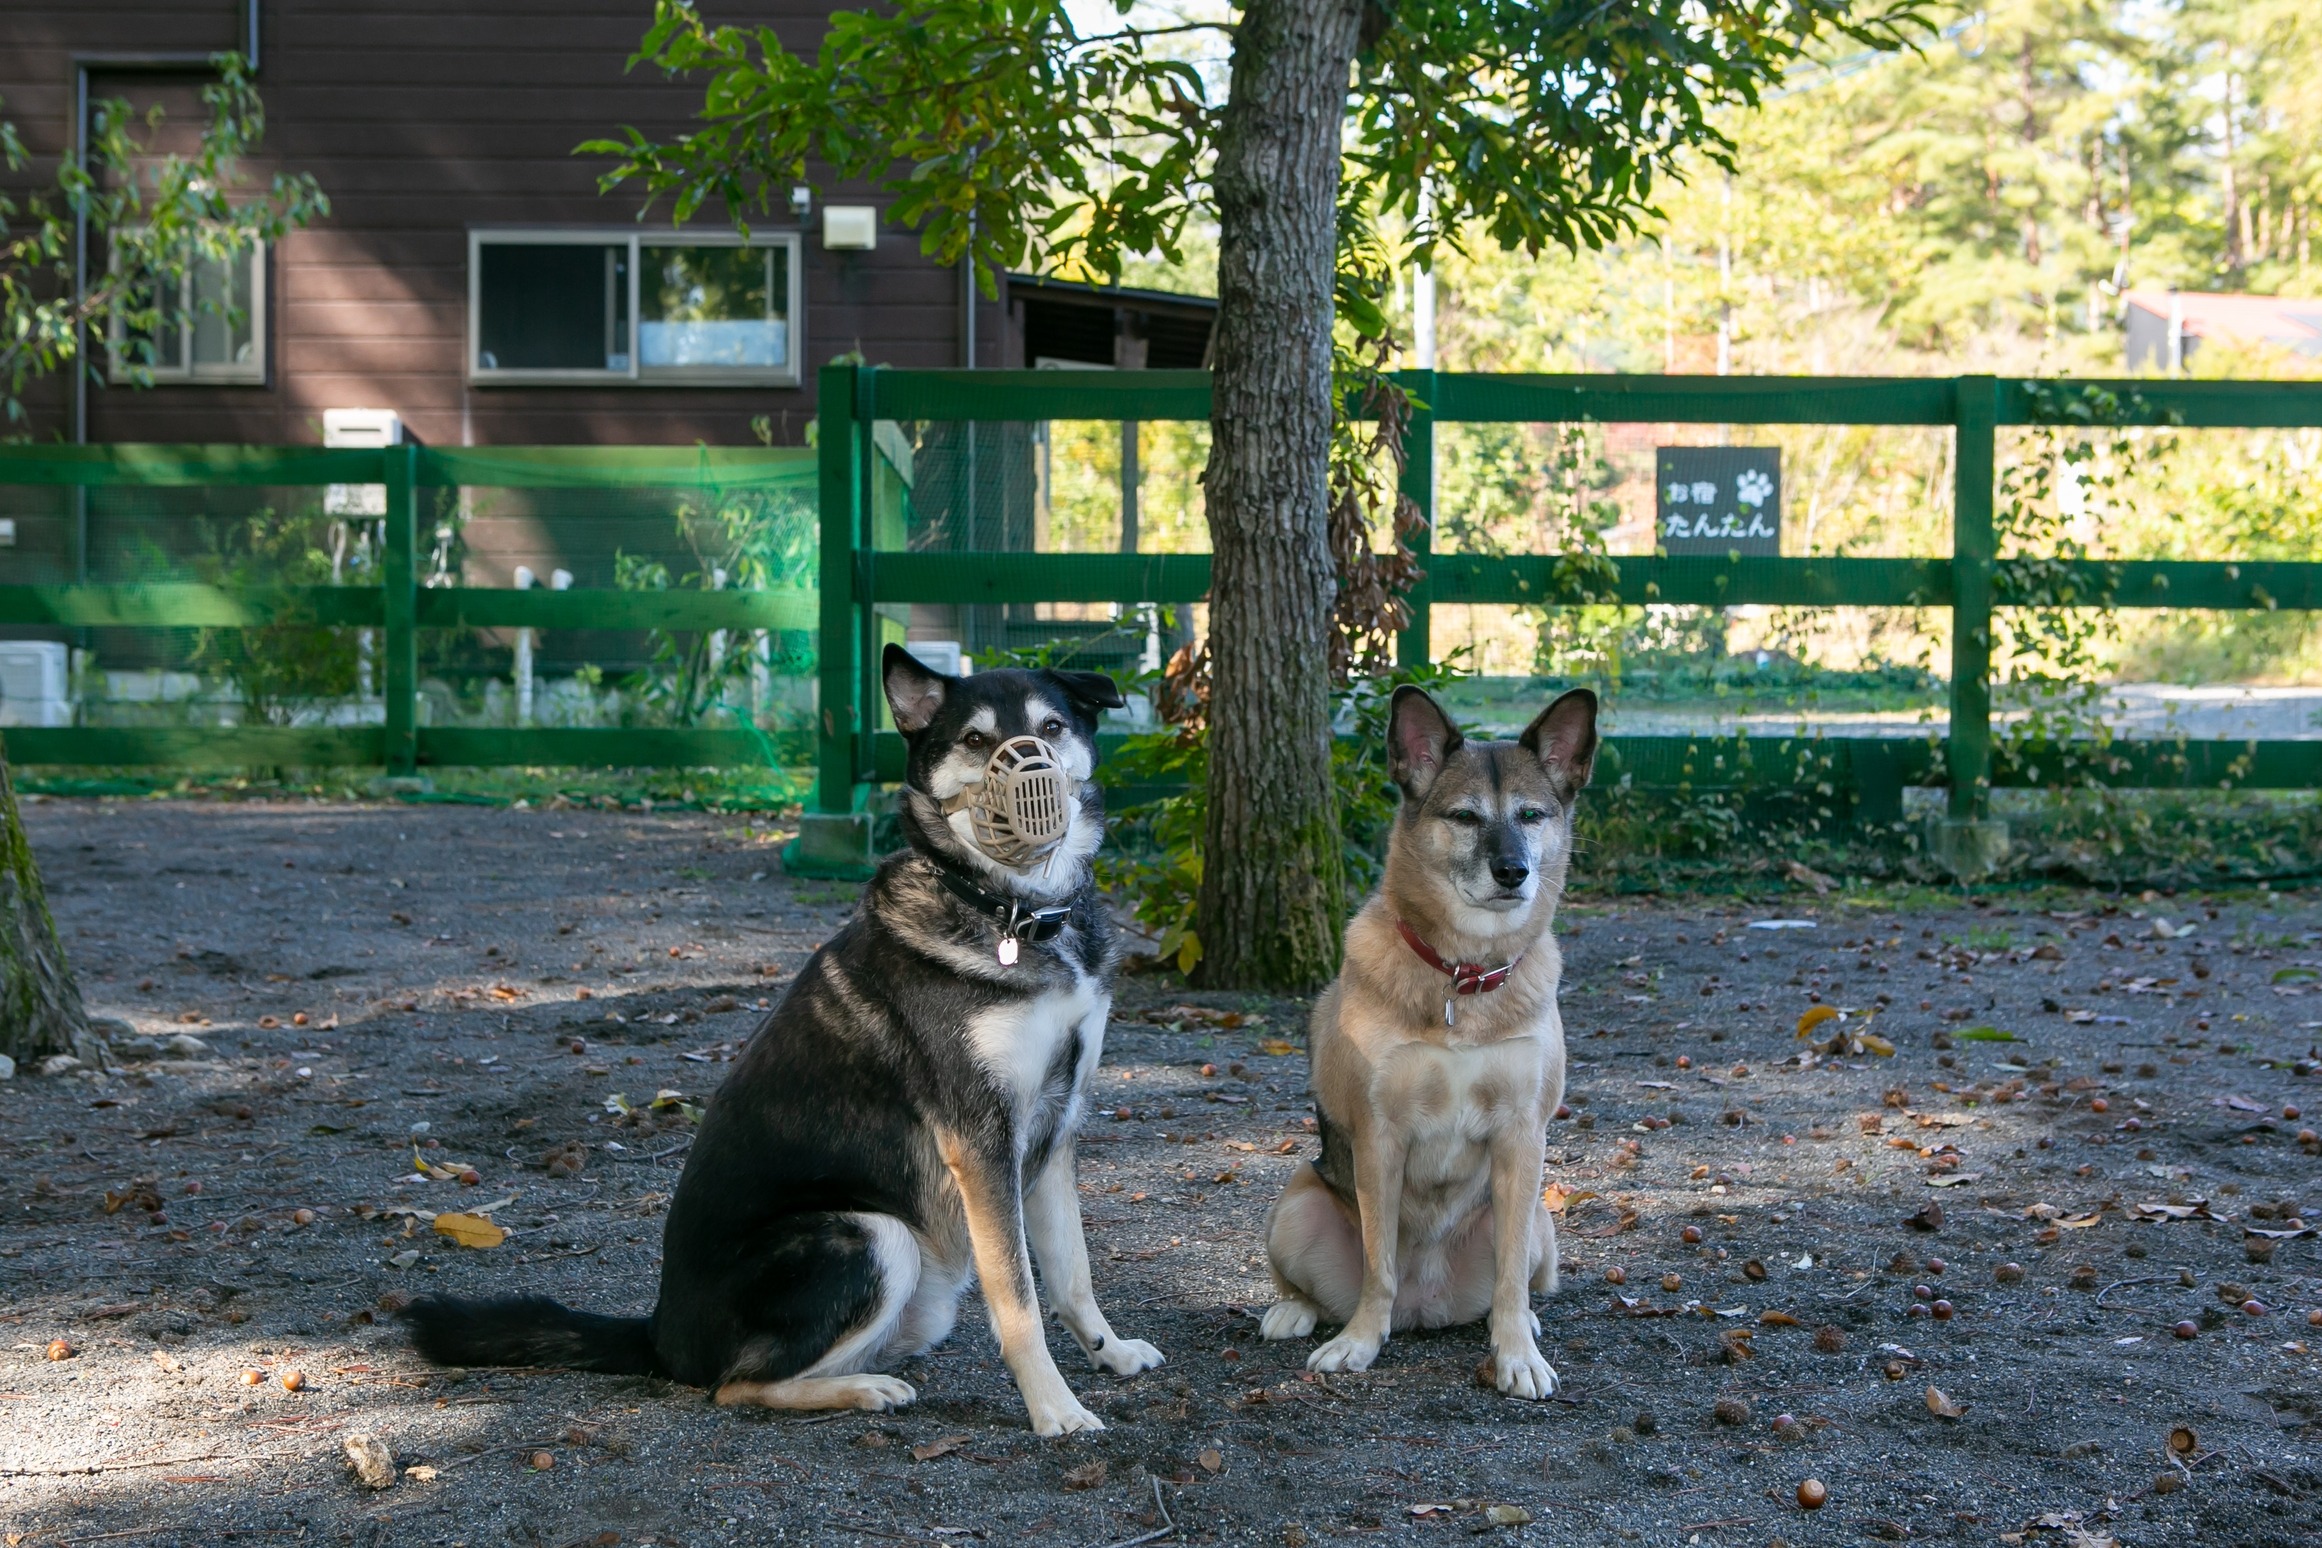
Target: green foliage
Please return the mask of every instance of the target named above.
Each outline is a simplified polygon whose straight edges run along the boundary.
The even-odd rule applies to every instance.
[[[814,512],[788,493],[746,490],[714,490],[679,500],[673,513],[677,535],[693,563],[677,574],[664,562],[629,553],[616,553],[615,586],[624,590],[721,589],[758,590],[803,586],[812,582],[820,543]],[[627,686],[660,723],[690,728],[720,710],[744,725],[752,724],[747,709],[752,673],[799,674],[812,671],[813,641],[805,631],[769,634],[763,658],[751,637],[730,638],[725,631],[653,631],[651,662]]]
[[[116,322],[131,339],[152,336],[163,318],[163,295],[196,262],[224,260],[329,213],[328,201],[308,174],[277,173],[255,194],[245,189],[242,163],[264,135],[264,111],[239,54],[214,55],[217,78],[201,90],[209,118],[192,155],[157,155],[150,148],[161,114],[138,115],[125,100],[105,99],[90,108],[90,139],[82,158],[64,158],[52,190],[22,197],[0,189],[0,402],[10,427],[24,423],[23,390],[33,377],[85,364],[90,341]],[[77,298],[71,291],[73,226],[84,216],[94,239],[105,246],[111,258]],[[11,175],[22,171],[29,159],[13,125],[0,120],[0,162]],[[151,355],[140,358],[133,344],[126,365],[141,384]]]
[[[579,149],[615,158],[606,187],[636,178],[684,219],[715,197],[738,222],[783,207],[790,187],[826,165],[839,181],[872,181],[896,199],[893,211],[940,260],[971,256],[983,274],[1036,259],[1056,268],[1114,278],[1129,257],[1156,251],[1175,257],[1187,224],[1207,208],[1221,81],[1169,50],[1174,39],[1233,32],[1231,24],[1177,19],[1149,22],[1133,0],[1112,0],[1119,28],[1084,34],[1063,0],[907,0],[879,11],[834,11],[814,59],[790,51],[770,28],[710,27],[686,0],[661,0],[633,63],[705,76],[704,127],[660,143],[633,129]],[[1347,177],[1366,209],[1404,213],[1419,260],[1477,228],[1505,248],[1593,247],[1638,227],[1656,188],[1689,149],[1723,164],[1735,145],[1715,115],[1724,107],[1756,103],[1819,36],[1838,34],[1870,47],[1898,47],[1920,32],[1934,0],[1644,0],[1622,5],[1484,0],[1411,0],[1370,10],[1349,100]],[[1438,217],[1419,222],[1423,188],[1437,201]]]
[[[356,629],[321,626],[289,609],[252,628],[204,628],[197,633],[191,665],[221,673],[234,685],[250,723],[287,726],[356,694],[362,669]],[[193,562],[197,576],[229,593],[280,586],[326,586],[335,581],[332,545],[346,542],[347,523],[312,508],[286,516],[267,506],[235,518],[199,518],[196,524],[203,550]]]

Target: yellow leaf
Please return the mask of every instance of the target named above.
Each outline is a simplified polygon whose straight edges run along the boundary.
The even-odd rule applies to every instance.
[[[1294,1054],[1298,1052],[1296,1045],[1282,1039],[1264,1039],[1258,1045],[1259,1052],[1271,1056],[1280,1057]]]
[[[1817,1005],[1809,1009],[1799,1017],[1796,1026],[1796,1037],[1803,1038],[1810,1036],[1814,1029],[1823,1023],[1838,1018],[1839,1012],[1829,1005]]]
[[[435,1230],[463,1246],[478,1249],[498,1247],[507,1239],[507,1232],[483,1216],[461,1212],[446,1212],[435,1215],[433,1225]]]
[[[2067,1229],[2084,1229],[2099,1226],[2102,1218],[2101,1211],[2078,1217],[2064,1219],[2057,1222],[2060,1227]]]
[[[1925,1404],[1930,1413],[1937,1417],[1947,1419],[1958,1419],[1964,1414],[1964,1407],[1936,1386],[1928,1385],[1925,1394]]]
[[[1864,1050],[1880,1057],[1892,1057],[1895,1053],[1895,1046],[1887,1039],[1871,1034],[1865,1033],[1859,1035],[1856,1040]]]
[[[1549,1183],[1543,1192],[1543,1204],[1549,1213],[1562,1213],[1571,1206],[1599,1197],[1594,1191],[1572,1191],[1557,1183]]]

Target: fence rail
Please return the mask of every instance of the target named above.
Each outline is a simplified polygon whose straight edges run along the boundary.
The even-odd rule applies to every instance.
[[[880,423],[1207,419],[1206,372],[905,371],[843,365],[824,368],[816,448],[391,448],[368,450],[218,446],[0,447],[0,484],[105,488],[383,485],[385,542],[378,585],[231,589],[195,583],[0,585],[0,624],[84,628],[254,627],[285,621],[379,630],[384,723],[350,727],[78,727],[10,729],[8,753],[21,762],[195,766],[369,764],[405,774],[435,764],[763,764],[770,744],[754,730],[427,727],[418,723],[417,631],[460,627],[815,631],[819,708],[811,738],[783,738],[778,754],[812,760],[817,773],[803,862],[853,866],[867,841],[864,790],[900,775],[901,742],[884,725],[874,672],[879,611],[916,604],[1190,603],[1210,590],[1207,555],[900,552],[880,523]],[[1954,619],[1946,737],[1612,737],[1606,766],[1646,785],[1788,783],[1804,765],[1857,791],[1866,815],[1897,813],[1903,786],[1946,786],[1951,817],[1981,820],[1991,788],[2052,781],[2067,760],[2079,777],[2131,786],[2322,787],[2322,742],[2127,742],[2059,749],[2025,767],[1993,744],[1989,678],[1992,610],[2025,604],[2234,610],[2322,608],[2322,563],[2092,560],[2039,566],[2036,583],[1995,549],[1994,460],[2000,427],[2075,422],[2089,391],[2106,394],[2111,420],[2199,428],[2322,427],[2322,383],[1466,375],[1417,371],[1403,376],[1418,405],[1407,437],[1405,488],[1432,517],[1434,426],[1445,423],[1616,422],[1942,426],[1955,433],[1952,552],[1905,558],[1617,557],[1581,568],[1553,555],[1428,554],[1401,657],[1422,656],[1434,603],[1557,605],[1594,602],[1949,609]],[[420,492],[465,485],[549,490],[693,487],[816,490],[821,544],[816,586],[772,591],[523,590],[421,585],[417,550]]]
[[[2081,423],[2091,401],[2104,401],[2107,422],[2198,428],[2322,427],[2322,384],[2146,381],[2003,382],[1994,378],[1722,378],[1468,375],[1427,371],[1402,375],[1417,405],[1406,435],[1404,487],[1432,526],[1434,427],[1442,423],[1624,422],[1947,426],[1955,433],[1952,553],[1908,558],[1618,557],[1582,568],[1554,556],[1431,555],[1423,528],[1414,544],[1425,570],[1398,653],[1406,663],[1424,657],[1433,603],[1568,605],[1581,602],[1944,608],[1953,614],[1949,733],[1937,738],[1610,737],[1605,766],[1647,785],[1776,783],[1831,778],[1854,789],[1863,816],[1899,817],[1904,785],[1943,785],[1954,823],[1983,823],[1993,787],[2051,783],[2067,765],[2077,778],[2130,786],[2322,787],[2322,742],[2122,742],[2051,749],[2048,758],[2021,767],[1994,747],[1990,688],[1993,609],[2018,604],[2243,609],[2322,608],[2322,565],[2279,562],[2101,561],[2040,564],[2036,581],[1995,550],[1995,445],[1999,427]],[[1190,602],[1208,592],[1206,557],[892,552],[876,544],[870,496],[873,433],[880,421],[1203,420],[1210,412],[1208,375],[1201,372],[896,371],[847,365],[824,369],[820,429],[823,609],[816,794],[797,860],[842,870],[860,865],[868,839],[861,792],[901,774],[901,739],[884,730],[875,674],[878,607],[913,603]]]
[[[721,728],[426,727],[419,725],[418,630],[470,627],[623,630],[814,631],[822,621],[813,588],[741,591],[433,587],[422,584],[417,563],[418,491],[469,486],[528,489],[812,489],[817,479],[813,452],[794,448],[530,447],[442,450],[413,445],[367,450],[224,446],[0,446],[0,485],[124,488],[379,486],[385,491],[380,581],[372,585],[227,587],[196,582],[0,585],[0,624],[85,628],[248,628],[283,623],[378,630],[382,723],[374,726],[98,726],[9,728],[7,755],[19,763],[215,767],[371,765],[406,775],[432,765],[764,766],[770,751],[787,759],[807,756],[804,738]]]

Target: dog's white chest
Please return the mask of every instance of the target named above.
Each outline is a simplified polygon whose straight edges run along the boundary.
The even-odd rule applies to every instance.
[[[1100,1054],[1102,1018],[1110,999],[1091,978],[1082,977],[1069,989],[1054,990],[981,1013],[970,1021],[966,1035],[979,1063],[1012,1095],[1019,1115],[1031,1106],[1062,1051],[1083,1028],[1090,1029],[1071,1079],[1075,1087]]]

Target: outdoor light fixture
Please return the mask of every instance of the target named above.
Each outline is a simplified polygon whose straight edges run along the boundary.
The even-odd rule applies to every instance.
[[[813,193],[810,186],[801,184],[791,187],[789,198],[789,205],[794,214],[803,219],[812,211]]]

